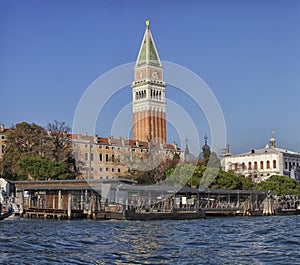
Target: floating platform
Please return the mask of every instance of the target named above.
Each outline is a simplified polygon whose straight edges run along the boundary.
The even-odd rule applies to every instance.
[[[158,211],[154,212],[140,211],[136,212],[128,210],[126,210],[122,212],[106,211],[101,211],[96,213],[95,218],[99,220],[107,220],[111,219],[124,220],[139,220],[143,221],[152,220],[180,220],[197,219],[201,219],[205,217],[205,215],[204,211],[168,211],[160,212]]]
[[[44,219],[82,219],[87,217],[87,215],[81,210],[72,210],[71,212],[71,216],[68,215],[68,211],[64,209],[60,209],[34,208],[29,208],[25,210],[24,209],[23,217],[27,218]]]

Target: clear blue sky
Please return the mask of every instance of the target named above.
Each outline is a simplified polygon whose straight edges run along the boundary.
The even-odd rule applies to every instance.
[[[219,102],[224,114],[227,127],[228,142],[233,153],[246,152],[253,148],[263,147],[271,135],[272,128],[276,131],[278,146],[300,152],[300,118],[300,1],[295,0],[243,1],[128,1],[118,0],[104,1],[62,0],[10,1],[0,0],[0,74],[1,108],[0,122],[8,127],[21,121],[34,122],[44,126],[48,121],[59,120],[72,125],[73,115],[79,100],[86,89],[96,78],[113,68],[128,62],[135,61],[145,28],[145,19],[150,19],[151,28],[161,59],[184,66],[197,74],[209,85]],[[175,89],[171,91],[167,89],[167,95],[174,99],[178,96]],[[107,137],[110,129],[102,127],[100,134]],[[124,101],[131,99],[130,88],[123,96]],[[208,132],[204,124],[203,135]]]

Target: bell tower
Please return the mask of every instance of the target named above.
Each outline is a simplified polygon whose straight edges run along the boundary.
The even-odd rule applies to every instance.
[[[135,66],[134,73],[134,80],[132,84],[133,102],[133,140],[146,141],[150,140],[158,143],[166,144],[166,106],[165,91],[166,85],[163,79],[163,69],[159,57],[150,29],[148,19],[146,22],[146,28]]]

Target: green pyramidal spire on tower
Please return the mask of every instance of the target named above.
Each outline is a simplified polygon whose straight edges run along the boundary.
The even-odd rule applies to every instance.
[[[146,24],[146,28],[145,32],[141,46],[136,63],[136,67],[137,66],[150,63],[154,65],[161,66],[161,64],[156,47],[151,33],[149,25],[149,21],[147,19]]]

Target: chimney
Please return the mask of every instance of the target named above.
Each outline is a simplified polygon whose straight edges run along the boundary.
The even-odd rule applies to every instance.
[[[1,124],[1,132],[4,132],[4,124]]]
[[[98,143],[98,135],[95,135],[94,138],[94,143]]]
[[[139,147],[139,142],[140,141],[136,140],[136,147]]]

